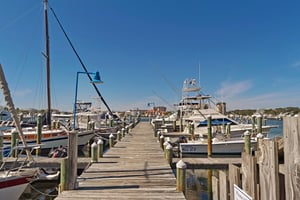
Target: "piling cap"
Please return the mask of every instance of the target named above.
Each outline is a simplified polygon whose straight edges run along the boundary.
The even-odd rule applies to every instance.
[[[170,143],[167,141],[166,141],[162,144],[165,146],[166,146]]]
[[[187,165],[181,160],[177,162],[176,167],[176,168],[185,169],[187,168]]]
[[[122,132],[118,131],[116,132],[119,134]]]
[[[96,142],[92,142],[94,143],[91,145],[92,148],[97,146]]]
[[[162,134],[160,137],[161,139],[165,137],[163,136]]]
[[[256,138],[264,138],[264,135],[262,133],[258,133],[256,136]]]
[[[123,128],[120,130],[124,131],[126,129]]]
[[[97,144],[103,144],[103,140],[101,139],[100,138],[97,142]]]
[[[11,131],[11,133],[13,133],[18,132],[16,128],[13,128]]]
[[[109,138],[114,138],[114,134],[113,136],[112,132],[109,136]]]
[[[250,135],[250,132],[249,131],[245,131],[244,134],[244,136],[246,136]]]
[[[166,147],[167,150],[169,150],[173,148],[171,144],[168,143]]]

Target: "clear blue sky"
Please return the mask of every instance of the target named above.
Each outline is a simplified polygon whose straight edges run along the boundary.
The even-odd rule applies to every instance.
[[[198,78],[205,94],[210,94],[227,103],[228,109],[252,109],[300,106],[300,1],[261,1],[221,0],[217,1],[205,0],[190,1],[158,0],[49,0],[49,5],[53,8],[82,59],[90,72],[99,71],[105,84],[97,86],[112,110],[142,109],[147,108],[147,103],[152,102],[156,105],[168,106],[180,101],[182,82],[187,78]],[[8,0],[0,6],[0,58],[16,107],[25,108],[46,108],[45,61],[41,53],[44,49],[43,0]],[[49,18],[51,58],[52,108],[72,111],[74,100],[76,73],[83,70],[49,9]],[[81,74],[79,78],[78,100],[95,101],[96,93],[88,82],[86,75]],[[5,105],[4,100],[0,100],[0,105]]]

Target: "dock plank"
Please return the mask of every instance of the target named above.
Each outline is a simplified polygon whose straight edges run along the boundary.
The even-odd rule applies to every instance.
[[[153,137],[153,130],[151,126],[148,122],[140,122],[135,128],[120,141],[117,142],[113,148],[109,149],[97,163],[92,163],[77,180],[78,182],[78,187],[76,190],[64,191],[58,195],[57,200],[72,199],[74,200],[79,199],[179,199],[185,199],[184,194],[176,191],[176,178],[170,166],[165,159],[163,152],[160,148],[157,138]]]

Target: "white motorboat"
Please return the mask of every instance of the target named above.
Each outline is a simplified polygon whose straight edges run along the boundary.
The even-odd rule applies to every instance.
[[[211,153],[215,155],[218,154],[224,154],[228,155],[233,154],[240,154],[242,153],[244,149],[245,143],[243,139],[231,140],[223,141],[225,140],[216,140],[216,139],[212,141],[212,151]],[[207,154],[208,150],[208,148],[207,141],[199,140],[195,141],[190,141],[187,143],[180,143],[180,153],[183,154]],[[254,139],[251,139],[251,148],[254,149],[256,148],[256,143],[258,142]]]

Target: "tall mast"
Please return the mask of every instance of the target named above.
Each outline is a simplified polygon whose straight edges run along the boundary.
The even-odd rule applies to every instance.
[[[47,124],[51,130],[51,103],[50,80],[50,53],[49,42],[48,17],[48,11],[47,9],[48,5],[48,0],[43,0],[44,4],[44,13],[45,27],[46,45],[46,55],[45,53],[46,61],[46,65],[47,83],[47,98],[48,106],[46,120],[47,118]]]

